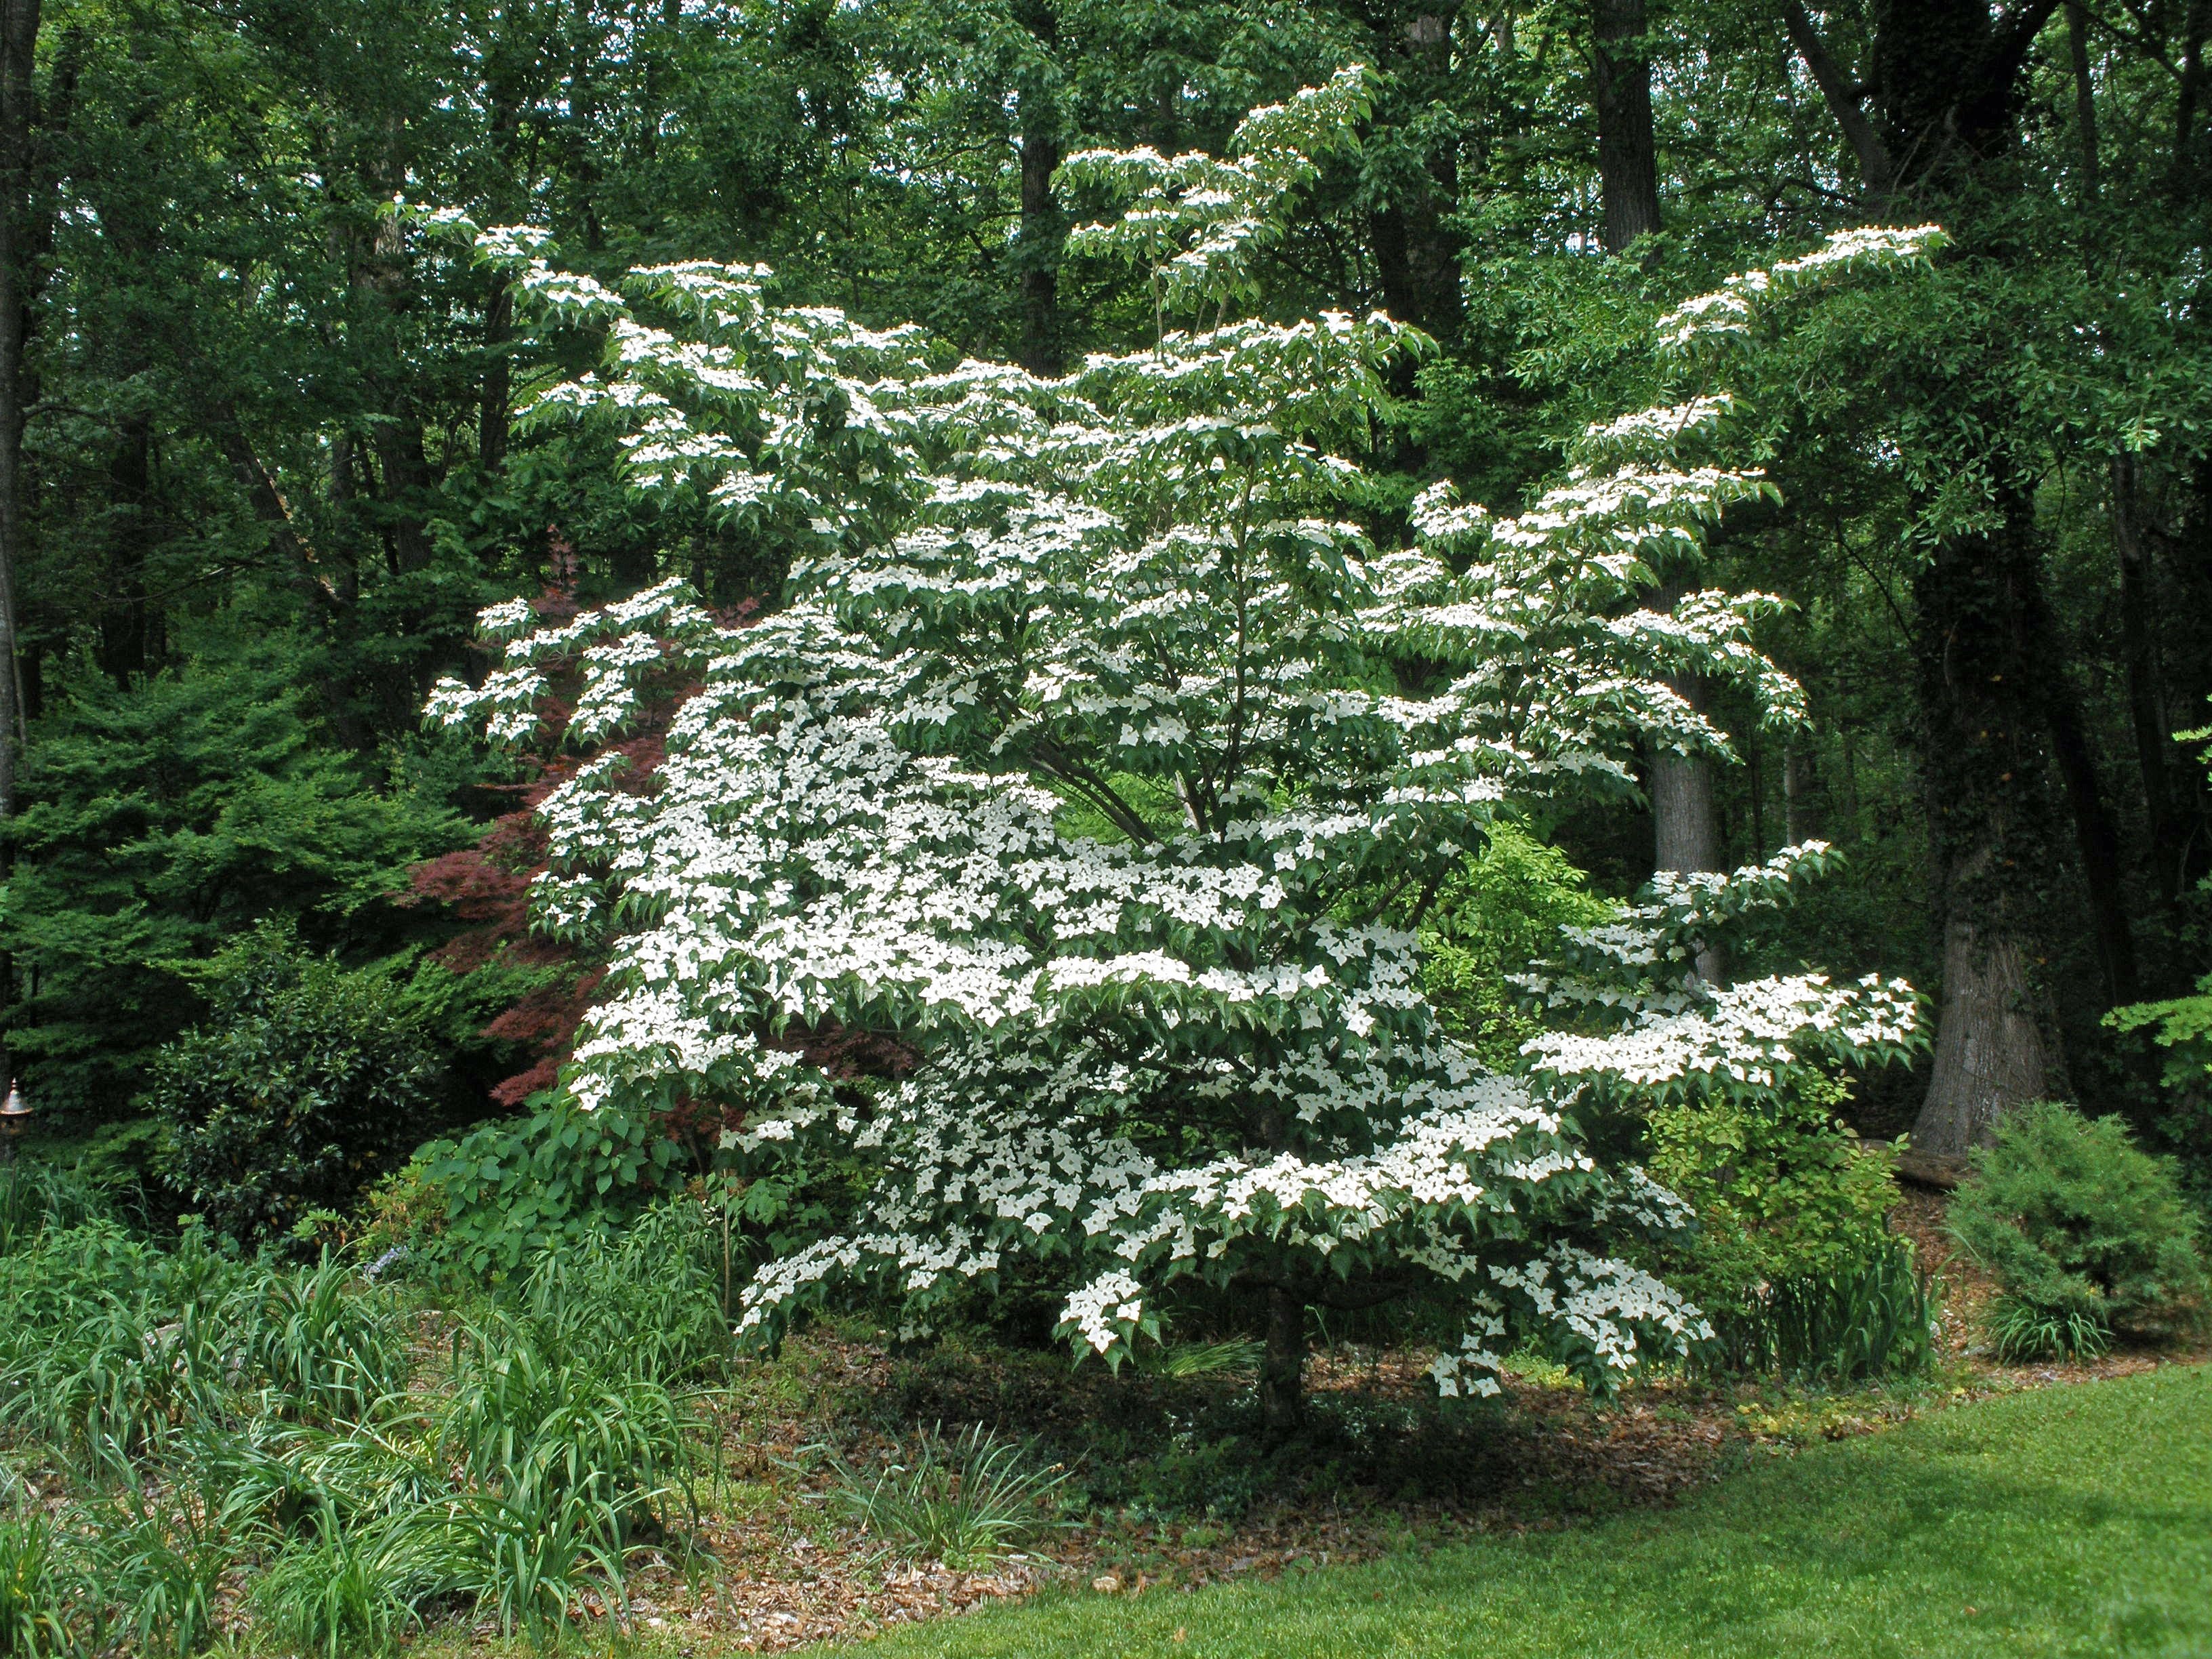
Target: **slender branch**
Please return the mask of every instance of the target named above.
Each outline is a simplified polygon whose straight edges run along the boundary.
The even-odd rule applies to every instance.
[[[1800,0],[1782,0],[1782,20],[1792,46],[1807,66],[1858,162],[1870,204],[1879,212],[1886,209],[1895,186],[1896,172],[1891,153],[1861,107],[1864,92],[1844,76]]]

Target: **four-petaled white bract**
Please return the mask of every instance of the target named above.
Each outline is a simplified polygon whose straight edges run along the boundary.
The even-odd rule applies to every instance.
[[[1750,643],[1769,599],[1695,592],[1665,612],[1641,608],[1655,571],[1761,479],[1683,456],[1727,411],[1712,398],[1594,428],[1566,480],[1522,517],[1494,520],[1438,488],[1415,505],[1411,546],[1377,546],[1382,504],[1358,460],[1389,359],[1421,342],[1384,316],[1227,320],[1248,258],[1307,172],[1291,145],[1350,133],[1366,83],[1358,73],[1254,118],[1230,161],[1089,155],[1075,173],[1139,195],[1145,210],[1088,229],[1090,250],[1134,252],[1159,274],[1161,337],[1055,380],[939,354],[918,331],[869,332],[834,312],[770,304],[763,271],[690,264],[635,273],[620,293],[551,268],[527,235],[478,237],[542,315],[605,331],[605,367],[544,397],[539,414],[611,422],[639,488],[719,502],[738,531],[802,544],[785,604],[749,628],[719,628],[679,581],[542,632],[514,603],[484,613],[506,659],[479,689],[441,685],[432,712],[517,740],[533,732],[550,673],[581,672],[571,735],[589,744],[619,731],[646,677],[676,662],[703,684],[677,712],[653,791],[617,788],[612,760],[588,765],[544,805],[554,865],[538,892],[542,927],[611,939],[613,995],[587,1018],[565,1085],[583,1109],[645,1112],[688,1095],[746,1110],[727,1155],[761,1171],[827,1151],[875,1172],[854,1213],[753,1278],[740,1328],[770,1340],[798,1308],[842,1284],[902,1295],[910,1320],[1018,1263],[1063,1285],[1062,1334],[1119,1363],[1182,1275],[1318,1302],[1406,1292],[1456,1303],[1467,1334],[1434,1368],[1442,1389],[1490,1391],[1506,1344],[1527,1329],[1600,1383],[1703,1331],[1698,1311],[1610,1252],[1623,1236],[1682,1226],[1685,1206],[1635,1170],[1600,1167],[1576,1122],[1607,1093],[1698,1077],[1747,1079],[1802,1051],[1902,1042],[1911,1016],[1902,990],[1781,980],[1711,994],[1684,977],[1684,938],[1787,878],[1715,880],[1580,940],[1559,995],[1607,1015],[1538,1047],[1529,1077],[1493,1075],[1437,1024],[1406,924],[1500,817],[1629,787],[1637,744],[1719,751],[1720,737],[1667,682],[1692,672],[1735,684],[1776,721],[1798,718],[1799,693]],[[921,1059],[899,1082],[839,1085],[764,1038],[793,1026],[896,1032]]]

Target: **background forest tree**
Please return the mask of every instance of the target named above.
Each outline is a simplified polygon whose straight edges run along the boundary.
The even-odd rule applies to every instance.
[[[1859,1127],[1957,1152],[2018,1103],[2051,1094],[2178,1125],[2151,1055],[2105,1018],[2115,1007],[2188,994],[2204,970],[2212,801],[2190,744],[2212,688],[2212,347],[2205,325],[2209,8],[2193,0],[1802,4],[1797,0],[1136,6],[1115,0],[8,0],[0,10],[0,618],[15,671],[0,676],[0,806],[12,866],[0,920],[10,1061],[45,1105],[87,1126],[131,1121],[155,1049],[213,1006],[204,963],[265,919],[394,988],[444,1040],[452,1118],[476,1117],[562,1027],[514,1011],[567,1006],[590,968],[526,944],[498,884],[531,859],[510,815],[545,787],[418,720],[436,678],[478,674],[474,613],[518,593],[586,605],[682,574],[715,607],[775,604],[801,526],[732,527],[682,494],[632,495],[589,428],[517,422],[515,410],[595,358],[590,331],[524,331],[503,276],[410,214],[416,204],[549,228],[568,260],[605,275],[679,257],[767,264],[779,304],[834,303],[870,325],[915,319],[956,349],[1049,372],[1150,339],[1155,306],[1141,271],[1066,255],[1066,228],[1094,208],[1054,169],[1091,145],[1219,151],[1243,112],[1363,61],[1380,76],[1360,149],[1329,158],[1290,233],[1259,261],[1258,315],[1385,309],[1439,343],[1392,372],[1390,418],[1370,439],[1387,520],[1439,476],[1504,513],[1536,499],[1589,420],[1708,387],[1651,349],[1656,324],[1682,300],[1856,224],[1942,222],[1952,245],[1924,277],[1753,318],[1715,373],[1740,398],[1733,442],[1769,468],[1780,497],[1734,507],[1681,582],[1766,590],[1795,601],[1764,641],[1808,692],[1810,729],[1780,740],[1725,686],[1680,687],[1735,738],[1741,765],[1650,754],[1644,804],[1590,808],[1541,828],[1607,893],[1658,870],[1724,869],[1820,836],[1850,860],[1765,949],[1914,981],[1939,1016],[1928,1063],[1873,1079],[1850,1109]],[[407,878],[501,820],[505,864]]]

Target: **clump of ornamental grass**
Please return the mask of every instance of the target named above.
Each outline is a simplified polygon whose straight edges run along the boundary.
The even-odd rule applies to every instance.
[[[948,1440],[939,1425],[921,1431],[874,1468],[856,1468],[840,1457],[828,1459],[829,1480],[821,1498],[830,1513],[904,1556],[958,1568],[979,1565],[1016,1550],[1054,1523],[1049,1504],[1068,1476],[1064,1468],[1039,1464],[1033,1444],[1003,1438],[994,1431],[976,1424]]]

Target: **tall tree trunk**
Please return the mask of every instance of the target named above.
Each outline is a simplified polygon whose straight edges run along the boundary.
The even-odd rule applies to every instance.
[[[510,437],[511,362],[507,349],[511,334],[513,294],[505,271],[493,272],[485,310],[484,330],[485,363],[479,405],[478,457],[480,467],[488,473],[503,470]]]
[[[2212,0],[2190,0],[2184,15],[2184,36],[2176,101],[2174,137],[2170,166],[2173,193],[2186,198],[2202,186],[2197,170],[2201,143],[2197,132],[2201,123],[2204,77],[2204,51],[2208,35],[2212,33]]]
[[[151,419],[142,410],[122,417],[109,466],[112,523],[109,529],[106,588],[99,620],[98,658],[100,667],[121,685],[146,671],[152,625],[145,577],[144,551],[151,539],[148,517],[151,490]]]
[[[1449,222],[1458,204],[1460,160],[1456,140],[1437,145],[1414,175],[1395,182],[1390,198],[1370,213],[1370,229],[1379,287],[1389,313],[1448,342],[1458,336],[1465,323],[1461,246]],[[1406,17],[1390,57],[1400,95],[1408,105],[1436,104],[1449,92],[1451,75],[1451,17],[1444,12],[1423,9]]]
[[[33,304],[42,280],[34,265],[44,240],[34,227],[36,91],[34,81],[35,53],[41,13],[40,0],[0,0],[0,830],[12,819],[15,808],[15,745],[21,723],[18,691],[18,581],[23,545],[24,506],[21,470],[27,404],[26,388]]]
[[[1304,1302],[1292,1289],[1279,1285],[1267,1290],[1267,1320],[1265,1347],[1261,1369],[1259,1394],[1263,1433],[1271,1443],[1292,1438],[1304,1426],[1303,1368],[1305,1354]]]
[[[1058,273],[1066,228],[1050,185],[1060,159],[1056,105],[1047,92],[1034,86],[1020,94],[1020,229],[1016,248],[1021,295],[1022,330],[1018,361],[1030,374],[1042,377],[1057,376],[1062,369],[1061,323],[1058,296]]]
[[[2063,785],[2074,822],[2093,927],[2093,939],[2108,1006],[2135,1000],[2139,995],[2132,932],[2125,900],[2119,839],[2105,797],[2076,694],[2060,654],[2054,652],[2042,687],[2053,758]],[[2055,629],[2039,629],[2042,639],[2055,645]]]
[[[1596,120],[1604,246],[1616,256],[1661,228],[1648,52],[1644,41],[1649,21],[1645,0],[1592,0],[1593,33],[1591,93]],[[1680,874],[1720,871],[1724,866],[1717,793],[1711,760],[1655,750],[1650,760],[1649,788],[1653,811],[1655,871]],[[1698,970],[1702,977],[1717,983],[1725,975],[1725,963],[1717,948],[1708,945],[1698,952]],[[1670,681],[1676,691],[1702,710],[1703,689],[1691,680]],[[1656,603],[1670,606],[1680,592],[1671,587],[1655,597]]]
[[[1814,796],[1815,782],[1811,757],[1800,738],[1794,734],[1784,739],[1782,774],[1785,841],[1794,846],[1818,837],[1820,831]]]
[[[1644,40],[1648,27],[1646,0],[1591,0],[1593,31],[1591,91],[1596,120],[1603,243],[1608,252],[1622,253],[1640,236],[1656,234],[1661,228],[1648,51]]]
[[[1957,1157],[1989,1139],[2003,1115],[2016,1104],[2051,1095],[2054,1074],[2044,1031],[2045,1021],[2016,918],[1987,928],[1963,913],[1948,921],[1943,931],[1943,994],[1930,1087],[1911,1132],[1912,1146],[1922,1152]],[[1981,870],[1962,868],[1955,872],[1963,881],[1979,878]]]
[[[2185,815],[2177,805],[2169,753],[2172,744],[2172,722],[2166,717],[2157,638],[2150,617],[2150,552],[2144,545],[2134,455],[2112,455],[2112,549],[2119,558],[2119,652],[2128,683],[2128,721],[2135,731],[2135,764],[2143,778],[2143,823],[2150,846],[2150,865],[2159,884],[2159,895],[2171,906],[2181,897],[2181,866],[2185,860]]]
[[[2080,726],[2049,629],[2032,502],[1992,455],[1959,455],[1954,464],[1992,467],[2002,521],[1994,531],[1945,535],[1915,579],[1915,654],[1929,834],[1930,887],[1944,941],[1944,975],[1934,1069],[1913,1137],[1927,1151],[1957,1152],[1981,1139],[2010,1106],[2063,1087],[2052,1028],[2038,980],[2037,918],[2047,907],[2035,884],[2058,853],[2046,788],[2045,739],[2065,750]],[[2019,116],[2025,70],[2035,39],[2063,0],[2022,0],[1996,12],[1988,0],[1875,0],[1869,67],[1856,79],[1842,73],[1800,0],[1783,0],[1780,21],[1857,155],[1879,212],[1909,193],[1915,216],[1942,219],[1966,249],[1977,245],[1987,213],[2019,191]],[[2084,743],[2059,758],[2084,849],[2094,840],[2101,800]],[[1983,418],[1992,431],[2017,417],[1994,387]],[[1998,260],[2014,257],[2002,234],[1984,253]],[[1930,396],[1957,401],[1955,378],[1930,389]],[[2108,934],[2100,950],[2121,967]]]
[[[0,837],[9,833],[16,810],[17,740],[22,727],[17,634],[17,585],[23,547],[22,442],[27,407],[26,354],[31,330],[31,307],[41,279],[33,265],[42,239],[33,228],[36,185],[33,132],[37,117],[34,68],[41,0],[0,0]],[[0,955],[0,1013],[13,1003],[12,962]],[[0,1046],[0,1087],[12,1074],[12,1054]]]
[[[2042,903],[2034,889],[2056,850],[2057,833],[2045,792],[2045,720],[2033,678],[2051,669],[2027,652],[2042,600],[2030,502],[2015,491],[2004,497],[2005,523],[1989,533],[1944,538],[1915,581],[1923,775],[1928,797],[1933,895],[1943,937],[1943,979],[1933,1072],[1912,1139],[1922,1151],[1953,1154],[1980,1141],[2009,1108],[2057,1090],[2059,1075],[2046,999],[2038,981],[2033,913]]]

